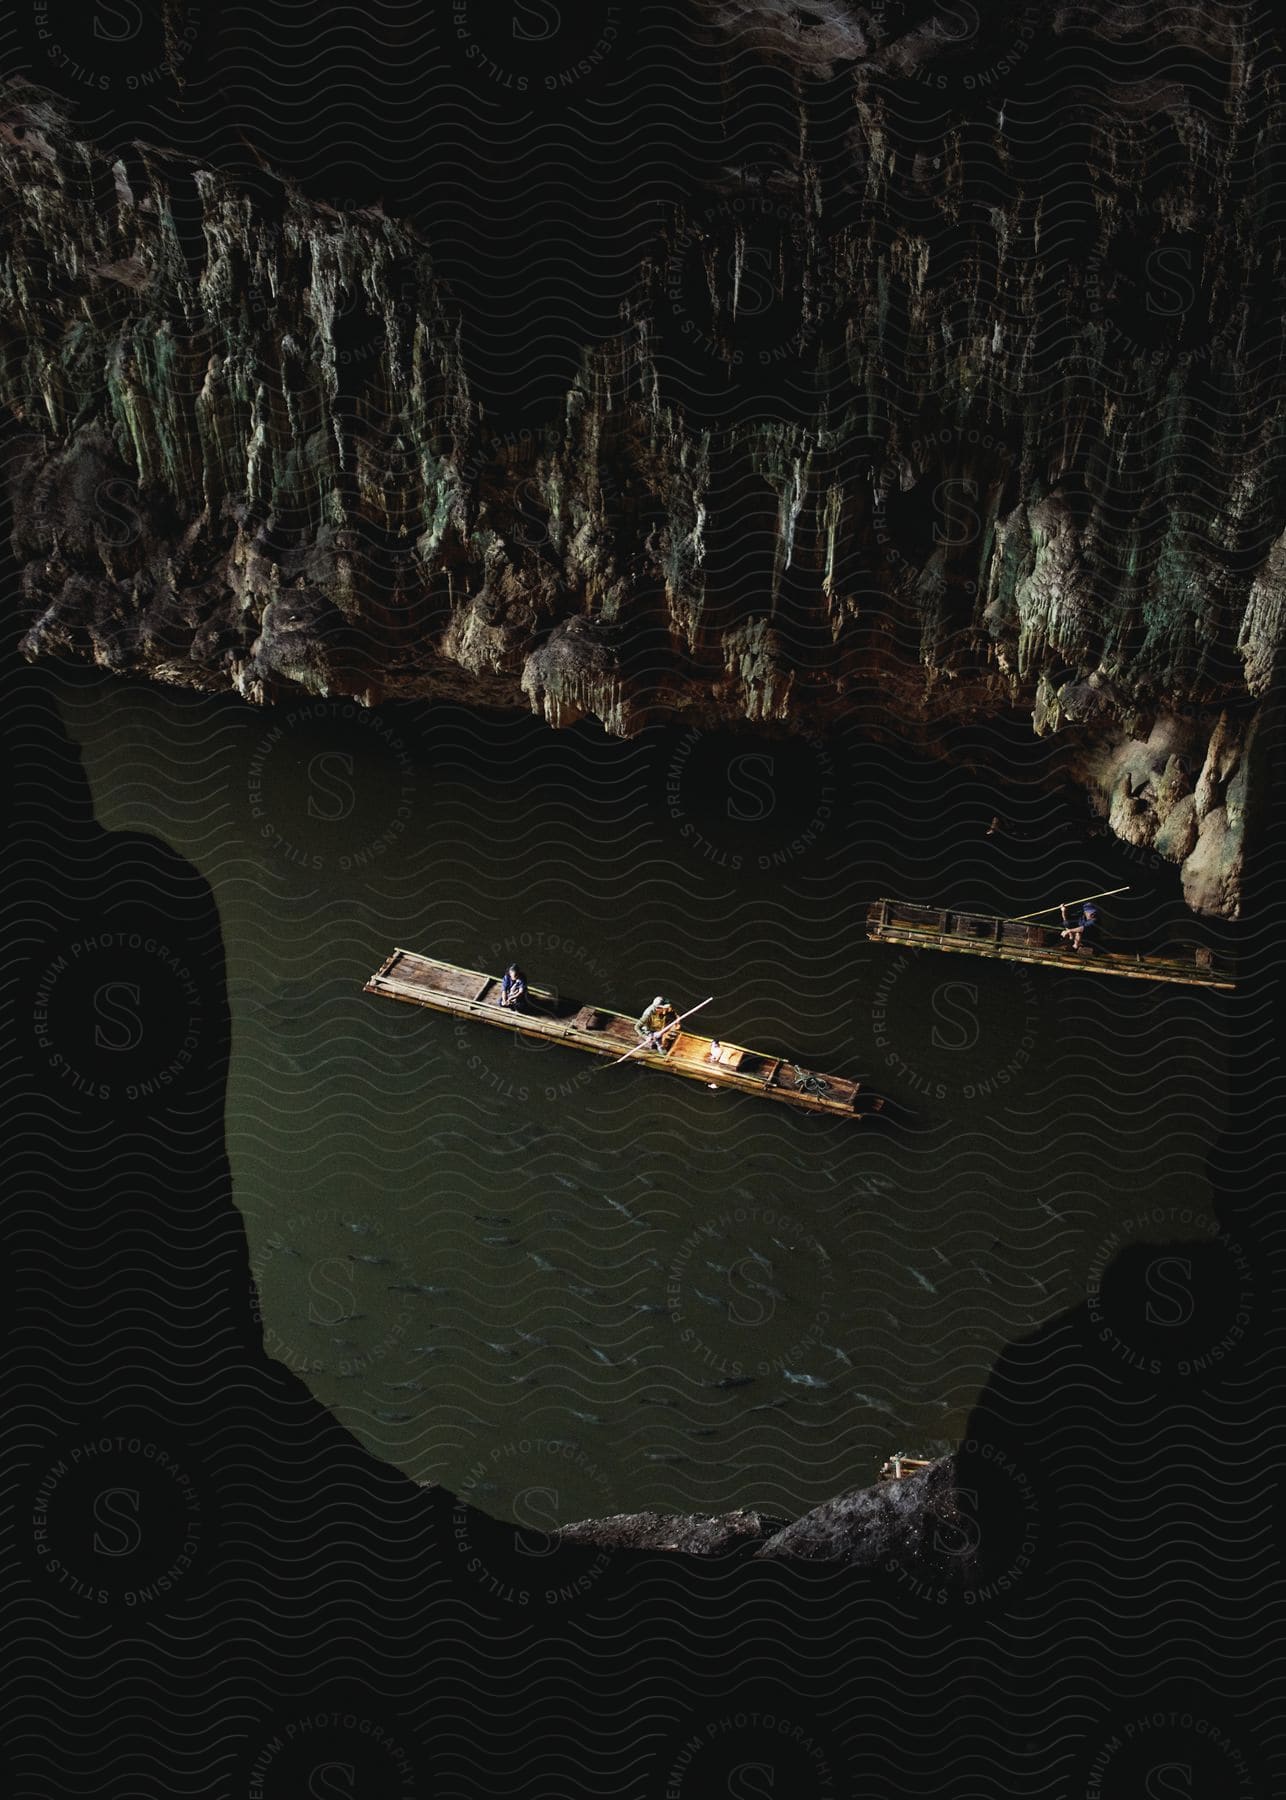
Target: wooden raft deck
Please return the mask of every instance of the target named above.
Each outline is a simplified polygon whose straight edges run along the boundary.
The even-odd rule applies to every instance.
[[[366,992],[439,1010],[605,1057],[620,1058],[638,1043],[632,1016],[565,998],[537,987],[528,987],[526,1011],[515,1012],[499,1007],[500,978],[398,948],[363,986]],[[669,1054],[642,1050],[630,1061],[664,1072],[743,1093],[756,1094],[806,1110],[855,1119],[883,1108],[883,1099],[867,1096],[860,1083],[837,1076],[799,1072],[827,1084],[824,1094],[799,1086],[794,1062],[723,1042],[718,1063],[708,1060],[712,1039],[683,1030]]]
[[[1077,952],[1060,939],[1061,922],[1052,926],[921,906],[881,898],[868,907],[867,936],[873,940],[1128,978],[1229,989],[1236,986],[1228,972],[1216,967],[1211,953],[1197,949],[1191,956],[1151,956],[1087,947]]]

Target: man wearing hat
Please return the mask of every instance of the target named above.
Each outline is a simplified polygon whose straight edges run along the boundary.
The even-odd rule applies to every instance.
[[[635,1031],[639,1038],[646,1041],[649,1049],[668,1052],[677,1040],[679,1033],[678,1016],[670,1000],[658,995],[648,1005],[635,1023]]]

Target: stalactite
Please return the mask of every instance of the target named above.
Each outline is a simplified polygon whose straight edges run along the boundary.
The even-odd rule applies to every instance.
[[[101,159],[49,97],[17,84],[0,104],[0,153],[12,198],[0,221],[0,314],[7,332],[0,401],[35,434],[18,490],[29,654],[89,654],[114,667],[270,702],[301,686],[335,693],[472,696],[487,705],[532,705],[555,726],[589,715],[624,733],[664,714],[818,728],[845,716],[854,687],[878,694],[888,719],[932,744],[945,719],[1024,711],[1038,734],[1069,734],[1087,790],[1121,833],[1185,864],[1193,904],[1234,908],[1245,799],[1164,803],[1154,733],[1181,716],[1185,756],[1200,769],[1227,719],[1242,762],[1286,636],[1286,540],[1278,536],[1284,441],[1259,421],[1280,363],[1281,267],[1261,229],[1281,102],[1245,103],[1253,62],[1232,21],[1207,25],[1231,72],[1220,130],[1208,129],[1177,87],[1086,122],[1094,207],[1070,261],[1053,199],[1024,169],[1020,116],[989,104],[986,200],[968,200],[979,138],[954,125],[930,148],[902,139],[895,84],[919,78],[941,46],[829,9],[819,24],[779,19],[770,0],[738,0],[738,26],[769,60],[809,57],[852,88],[845,142],[855,174],[835,207],[803,82],[793,85],[800,129],[772,170],[729,170],[670,215],[621,308],[620,334],[588,348],[535,453],[518,455],[473,396],[460,323],[437,286],[430,242],[372,208],[344,215],[282,184],[270,230],[231,177],[146,146]],[[1118,257],[1171,241],[1192,238],[1192,304],[1171,331],[1165,315],[1120,311]],[[96,494],[126,491],[139,531],[127,559],[93,525]],[[1188,149],[1140,198],[1129,178],[1163,119]],[[759,482],[776,496],[775,540],[756,564],[740,534]],[[765,369],[781,378],[760,407],[732,405]],[[1147,761],[1149,779],[1119,797],[1121,766]],[[762,592],[729,586],[731,565],[755,570]],[[835,645],[832,664],[818,666],[816,623]]]

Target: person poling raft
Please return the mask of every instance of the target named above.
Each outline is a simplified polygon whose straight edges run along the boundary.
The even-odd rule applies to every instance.
[[[1060,934],[1060,939],[1068,941],[1072,949],[1080,951],[1087,936],[1097,940],[1097,928],[1100,918],[1100,908],[1092,901],[1081,906],[1076,920],[1069,920],[1067,904],[1061,905],[1060,912],[1064,927]]]
[[[1096,903],[1099,899],[1130,891],[1128,886],[1087,896],[1082,900],[1058,904],[1063,927],[1059,934],[1060,940],[1067,941],[1072,950],[1079,951],[1087,936],[1092,939],[1091,949],[1098,940],[1101,911]],[[1048,916],[1055,908],[1051,907],[1039,912],[1023,915],[1011,923],[1022,923]],[[1077,909],[1075,918],[1069,917],[1069,906]]]
[[[1057,907],[1065,928],[1059,933],[1062,939],[1071,938],[1075,932],[1085,933],[1098,924],[1101,909],[1095,904],[1098,900],[1129,892],[1128,886],[1099,892],[1071,902],[1058,903]],[[1024,923],[1047,917],[1057,908],[1052,906],[1008,921],[1012,924]],[[1080,908],[1076,920],[1069,920],[1069,908]],[[1072,947],[1079,947],[1079,938]]]
[[[670,1002],[660,997],[655,999],[634,1024],[633,1028],[640,1041],[624,1055],[608,1066],[615,1067],[645,1051],[667,1056],[679,1038],[679,1028],[688,1019],[712,1002],[714,996],[708,996],[681,1015],[673,1016],[674,1010]]]
[[[647,1048],[664,1054],[669,1052],[677,1041],[679,1033],[679,1017],[671,1002],[661,996],[656,996],[640,1015],[634,1026],[636,1034]]]

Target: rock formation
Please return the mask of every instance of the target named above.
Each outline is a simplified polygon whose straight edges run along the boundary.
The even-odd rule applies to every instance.
[[[895,1561],[913,1575],[932,1569],[937,1582],[943,1579],[944,1556],[934,1553],[932,1539],[945,1530],[959,1532],[962,1544],[971,1542],[959,1523],[970,1516],[970,1502],[962,1499],[956,1458],[948,1455],[910,1476],[841,1494],[787,1525],[747,1511],[715,1516],[645,1513],[588,1520],[564,1527],[558,1535],[566,1542],[599,1547],[674,1551],[693,1556],[724,1556],[748,1551],[757,1558],[780,1558],[839,1563],[853,1568],[876,1569]],[[945,1560],[946,1579],[955,1587],[977,1574],[977,1558],[959,1554]]]
[[[587,342],[560,410],[513,430],[480,400],[475,350],[434,264],[433,231],[367,206],[339,210],[262,170],[254,181],[145,142],[101,151],[78,134],[65,103],[19,82],[3,97],[0,397],[18,435],[17,551],[25,567],[25,648],[266,703],[299,690],[362,700],[447,695],[488,707],[530,707],[557,729],[589,716],[617,735],[676,720],[815,731],[844,716],[941,745],[949,726],[1017,712],[1066,743],[1070,766],[1114,832],[1180,865],[1191,906],[1236,914],[1259,717],[1273,692],[1285,618],[1280,237],[1268,224],[1282,104],[1249,9],[1206,15],[1149,1],[1141,7],[949,9],[823,5],[804,13],[762,0],[711,0],[698,21],[721,56],[773,73],[795,137],[763,158],[708,165],[686,202],[667,206],[611,336]]]

